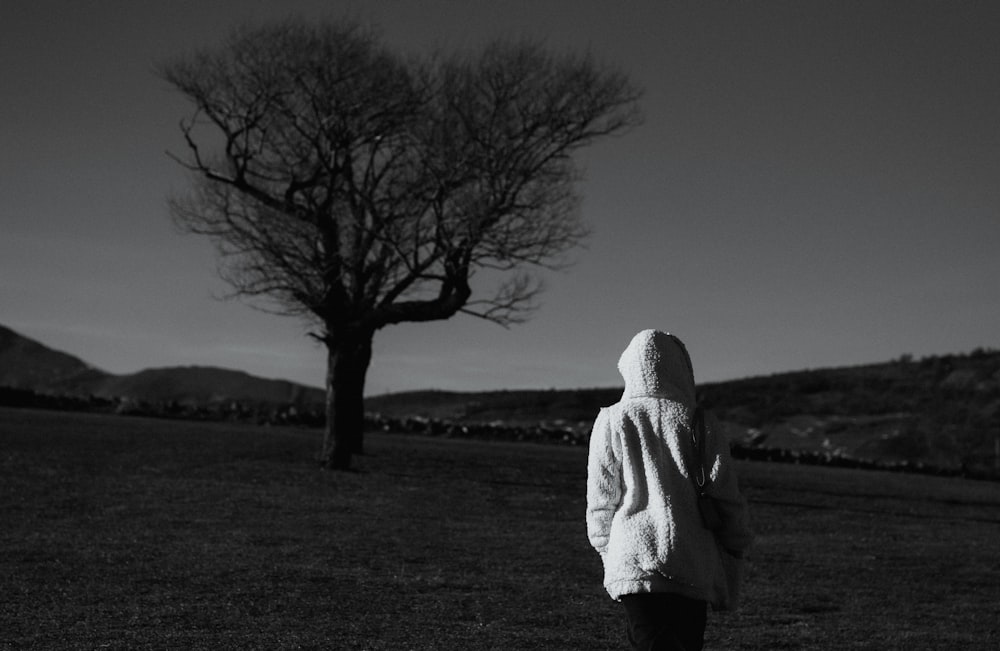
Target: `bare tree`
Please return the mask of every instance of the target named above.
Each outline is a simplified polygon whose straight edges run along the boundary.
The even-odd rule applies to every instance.
[[[328,467],[347,469],[363,438],[363,390],[375,332],[391,324],[447,319],[462,311],[506,326],[521,321],[532,310],[540,285],[526,269],[560,266],[566,253],[585,238],[573,185],[579,176],[570,154],[598,137],[621,133],[638,121],[638,92],[622,73],[601,69],[587,56],[554,56],[531,42],[495,42],[473,54],[410,59],[388,50],[375,34],[355,24],[290,22],[236,30],[222,46],[163,63],[157,73],[193,103],[194,113],[180,123],[187,153],[174,157],[193,174],[192,192],[170,201],[174,218],[188,231],[209,236],[218,248],[220,273],[238,296],[249,297],[266,309],[308,319],[328,353],[326,427],[321,457]],[[485,275],[497,283],[481,297],[479,284]]]

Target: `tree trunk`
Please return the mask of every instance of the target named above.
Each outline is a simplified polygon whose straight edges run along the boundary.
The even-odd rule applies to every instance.
[[[327,340],[328,359],[326,389],[326,421],[321,460],[324,467],[337,470],[350,470],[352,455],[363,451],[364,404],[363,397],[366,374],[371,358],[372,334],[333,338]]]

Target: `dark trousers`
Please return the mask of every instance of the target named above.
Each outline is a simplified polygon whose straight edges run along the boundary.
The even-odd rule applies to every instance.
[[[665,593],[622,595],[621,600],[626,612],[628,639],[634,649],[645,651],[702,651],[704,643],[704,636],[707,620],[707,603],[673,594]]]

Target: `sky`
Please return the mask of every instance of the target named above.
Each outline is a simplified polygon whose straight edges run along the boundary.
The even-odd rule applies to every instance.
[[[644,89],[641,127],[582,150],[581,211],[593,234],[568,270],[543,273],[547,289],[531,322],[508,329],[468,316],[430,323],[395,325],[377,332],[367,394],[423,389],[470,390],[619,387],[616,359],[638,329],[656,328],[675,333],[689,345],[699,382],[955,353],[1000,345],[1000,2],[953,0],[841,1],[489,0],[259,1],[250,0],[0,0],[0,324],[115,374],[153,367],[209,364],[321,387],[326,357],[300,322],[226,299],[210,243],[174,227],[166,199],[186,189],[189,177],[167,154],[185,147],[178,126],[191,107],[152,72],[155,63],[217,43],[240,22],[260,23],[296,14],[318,20],[348,17],[377,27],[389,45],[414,53],[474,47],[496,38],[528,36],[557,51],[585,52],[621,70]]]

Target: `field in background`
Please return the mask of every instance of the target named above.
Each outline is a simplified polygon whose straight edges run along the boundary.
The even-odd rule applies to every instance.
[[[451,440],[382,434],[370,434],[356,473],[321,473],[312,463],[319,433],[308,430],[0,409],[0,644],[3,648],[516,649],[623,649],[621,613],[602,590],[599,560],[587,544],[583,521],[586,451],[580,448]],[[994,649],[1000,644],[1000,483],[765,463],[740,463],[741,482],[750,501],[759,540],[748,568],[745,604],[739,613],[710,615],[708,649]]]
[[[1000,351],[977,349],[967,354],[936,356],[916,360],[907,354],[894,361],[857,366],[798,371],[699,385],[700,402],[713,411],[739,458],[794,461],[839,466],[887,469],[1000,480]],[[225,369],[198,366],[148,369],[127,375],[112,375],[76,357],[50,348],[0,325],[0,406],[66,410],[179,419],[323,427],[325,395],[322,390]],[[418,391],[367,397],[364,404],[372,428],[491,440],[513,440],[585,443],[598,410],[620,399],[622,388],[547,390],[508,390],[477,392]]]

